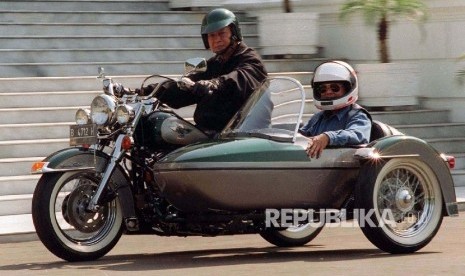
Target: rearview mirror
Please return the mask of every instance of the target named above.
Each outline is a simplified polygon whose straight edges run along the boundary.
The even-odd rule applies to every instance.
[[[193,72],[205,72],[207,69],[207,63],[205,58],[192,58],[185,61],[184,69],[185,73],[185,74]]]
[[[104,69],[103,67],[98,67],[98,74],[97,78],[103,78],[101,79],[105,78],[105,74]]]

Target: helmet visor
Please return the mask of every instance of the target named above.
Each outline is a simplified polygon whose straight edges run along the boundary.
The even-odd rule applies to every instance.
[[[349,91],[345,82],[322,82],[318,83],[314,83],[313,91],[314,99],[319,100],[329,100],[327,101],[335,100],[341,98],[346,95]]]
[[[232,23],[233,23],[231,19],[227,19],[216,22],[213,22],[206,25],[202,27],[201,34],[203,35],[215,32],[223,28],[228,26]]]

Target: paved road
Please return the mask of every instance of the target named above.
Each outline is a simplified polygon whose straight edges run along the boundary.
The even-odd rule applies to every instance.
[[[283,249],[270,246],[257,235],[233,236],[210,238],[195,237],[183,238],[165,238],[154,236],[125,236],[109,254],[98,261],[82,263],[67,263],[50,254],[39,241],[0,244],[0,275],[111,275],[222,275],[302,275],[311,273],[315,275],[394,275],[398,274],[437,275],[463,275],[465,271],[465,213],[461,211],[461,216],[453,218],[446,218],[438,234],[428,246],[414,254],[404,255],[395,255],[387,254],[377,249],[366,239],[358,228],[327,228],[310,244],[302,248]]]

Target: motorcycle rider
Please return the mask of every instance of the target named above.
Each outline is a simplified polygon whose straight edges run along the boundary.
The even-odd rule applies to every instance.
[[[208,133],[215,133],[221,131],[232,117],[245,102],[252,93],[264,83],[267,77],[267,72],[258,53],[244,43],[238,19],[233,12],[223,8],[218,8],[210,11],[204,16],[201,27],[201,35],[205,48],[211,50],[215,55],[207,61],[207,70],[203,72],[195,72],[183,78],[177,86],[171,85],[156,95],[157,98],[172,108],[179,108],[193,104],[197,104],[194,114],[194,120],[198,128]]]
[[[313,78],[311,82],[313,90],[314,103],[318,109],[323,110],[313,115],[309,122],[298,131],[303,135],[309,137],[308,145],[306,151],[309,156],[319,158],[322,152],[328,145],[333,146],[355,145],[366,143],[370,140],[371,124],[371,117],[369,113],[359,105],[355,103],[358,98],[358,80],[354,69],[347,63],[340,61],[330,61],[321,64],[315,70]]]

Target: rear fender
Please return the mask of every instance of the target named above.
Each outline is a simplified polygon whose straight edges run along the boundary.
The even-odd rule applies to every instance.
[[[111,157],[107,154],[101,151],[96,151],[92,149],[74,147],[72,148],[67,148],[56,152],[47,157],[42,161],[43,165],[41,170],[32,172],[33,174],[51,173],[72,171],[85,170],[94,170],[101,174],[106,167]],[[122,206],[123,213],[123,217],[127,219],[136,217],[132,189],[131,190],[130,180],[124,169],[118,164],[111,177],[110,183],[117,191],[118,197]]]
[[[400,135],[393,136],[390,136],[377,140],[371,143],[364,148],[358,149],[355,154],[356,157],[366,161],[381,162],[386,159],[409,157],[421,159],[424,162],[434,171],[440,184],[447,215],[452,216],[458,215],[458,209],[454,185],[450,170],[445,161],[441,156],[439,152],[426,142],[416,137]]]

